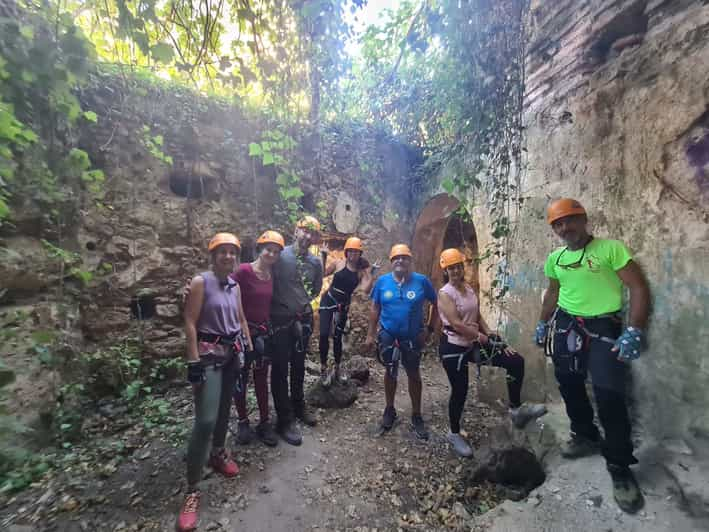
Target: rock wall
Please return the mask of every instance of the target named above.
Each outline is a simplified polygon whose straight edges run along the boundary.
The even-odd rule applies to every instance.
[[[512,282],[509,326],[519,329],[520,344],[536,358],[533,367],[543,367],[544,361],[530,341],[546,280],[541,269],[546,255],[559,244],[544,220],[544,210],[550,198],[569,196],[578,198],[587,207],[594,235],[624,240],[646,272],[652,288],[654,307],[649,333],[650,349],[632,366],[640,420],[647,432],[659,438],[709,435],[709,356],[709,328],[706,317],[709,312],[709,143],[709,7],[704,1],[621,0],[557,1],[531,2],[525,110],[528,159],[522,190],[526,200],[519,214],[511,258]],[[553,375],[547,374],[547,391],[554,393]]]
[[[78,198],[74,221],[60,234],[43,224],[43,214],[29,198],[13,198],[13,226],[4,225],[0,237],[0,251],[4,257],[0,269],[0,315],[9,316],[20,307],[32,318],[30,329],[40,327],[39,316],[56,315],[57,300],[71,307],[72,322],[43,321],[41,327],[63,329],[75,352],[139,337],[145,357],[172,357],[183,355],[181,291],[186,279],[207,268],[206,243],[216,231],[232,231],[242,239],[244,260],[252,260],[254,240],[265,228],[279,229],[290,242],[294,229],[279,205],[275,168],[249,156],[249,143],[263,141],[262,134],[274,124],[239,107],[198,96],[186,90],[133,81],[126,85],[118,78],[100,76],[80,94],[84,109],[96,111],[98,123],[81,127],[78,146],[87,151],[94,165],[105,172],[104,198],[99,206],[87,197]],[[345,238],[354,232],[363,238],[369,260],[382,259],[394,241],[409,240],[412,222],[409,179],[420,155],[374,129],[355,124],[327,125],[320,136],[301,129],[288,132],[300,142],[292,155],[301,171],[302,207],[320,218],[332,248],[341,248]],[[17,401],[32,412],[32,402],[46,402],[47,397],[33,398],[31,392],[43,373],[35,354],[26,352],[23,344],[2,346],[8,364],[22,375],[15,389]],[[41,241],[43,237],[80,256],[83,269],[94,275],[85,287],[62,268]],[[160,159],[167,155],[173,159],[171,166]]]

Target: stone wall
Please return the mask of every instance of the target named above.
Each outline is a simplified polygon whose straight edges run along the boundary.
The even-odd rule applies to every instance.
[[[545,281],[541,267],[546,254],[559,245],[543,218],[549,199],[565,195],[578,198],[587,207],[594,235],[624,240],[648,275],[653,294],[654,308],[649,334],[650,349],[633,367],[640,420],[655,437],[709,435],[709,356],[709,328],[706,317],[709,312],[709,166],[709,5],[701,1],[622,0],[532,1],[531,5],[525,117],[529,158],[523,184],[523,195],[532,198],[524,202],[513,246],[510,324],[519,328],[521,346],[542,358],[530,342]],[[547,390],[554,390],[553,377],[549,374]]]
[[[0,269],[0,312],[7,316],[20,307],[31,315],[30,328],[62,328],[75,353],[134,337],[142,340],[145,357],[172,357],[184,354],[180,295],[186,279],[207,268],[206,243],[216,231],[232,231],[242,239],[244,258],[251,261],[255,239],[266,228],[276,228],[290,241],[294,230],[279,206],[275,168],[249,156],[249,142],[260,142],[268,121],[235,106],[200,97],[183,89],[165,88],[153,83],[132,82],[127,86],[117,78],[101,77],[80,94],[84,108],[98,113],[97,125],[84,125],[79,132],[79,146],[88,152],[94,165],[106,172],[105,197],[100,207],[87,197],[78,198],[72,207],[74,220],[60,235],[42,223],[43,215],[29,198],[13,198],[14,226],[3,226],[0,241],[3,260]],[[326,126],[321,137],[304,130],[289,131],[300,143],[293,155],[301,171],[304,208],[320,218],[333,249],[341,248],[345,238],[354,232],[363,238],[370,261],[385,257],[392,242],[410,239],[412,220],[409,179],[420,155],[372,128],[352,124]],[[19,344],[3,347],[7,363],[21,375],[15,389],[17,401],[32,412],[34,402],[47,402],[47,393],[33,399],[32,392],[45,373],[35,356]],[[86,287],[63,271],[41,242],[43,237],[81,256],[82,268],[95,274]],[[71,308],[72,322],[44,321],[40,326],[38,315],[57,315],[56,302],[60,300]],[[170,166],[151,154],[146,138],[162,135],[162,146],[152,145],[175,161]]]

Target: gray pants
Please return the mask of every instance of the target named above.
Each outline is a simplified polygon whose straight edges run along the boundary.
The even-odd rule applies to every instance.
[[[224,446],[227,432],[232,398],[234,391],[237,375],[237,357],[232,357],[228,363],[218,368],[212,363],[206,366],[205,371],[206,380],[197,389],[194,394],[195,406],[195,420],[187,452],[187,479],[189,487],[195,487],[201,478],[204,466],[207,460],[210,438],[212,439],[212,448],[220,448]]]

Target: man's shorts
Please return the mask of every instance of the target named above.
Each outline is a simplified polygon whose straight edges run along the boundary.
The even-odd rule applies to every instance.
[[[394,337],[384,330],[380,330],[378,336],[379,361],[386,366],[392,366],[392,361],[394,365],[398,370],[398,363],[401,362],[407,372],[414,372],[418,370],[421,362],[421,347],[416,339],[412,340],[399,340],[400,361],[393,361],[395,336]]]

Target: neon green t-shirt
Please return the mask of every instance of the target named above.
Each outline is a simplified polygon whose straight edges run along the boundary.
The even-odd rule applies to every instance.
[[[594,238],[584,249],[572,251],[565,247],[557,249],[548,256],[543,270],[547,277],[558,280],[560,284],[558,306],[574,316],[596,316],[619,311],[622,307],[623,284],[616,272],[627,265],[632,258],[631,254],[624,244],[616,240]],[[562,266],[577,263],[583,256],[580,267],[566,268]]]

